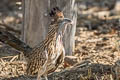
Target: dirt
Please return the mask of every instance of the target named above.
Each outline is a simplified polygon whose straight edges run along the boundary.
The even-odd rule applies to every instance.
[[[78,15],[78,19],[76,32],[75,39],[75,49],[74,56],[76,56],[78,61],[78,63],[82,61],[89,61],[92,63],[94,63],[106,65],[114,65],[119,62],[120,58],[120,15],[115,14],[111,16],[112,15],[107,15],[107,17],[103,16],[102,15],[102,19],[99,15],[95,16],[94,14],[91,15],[91,12],[89,15],[89,11],[93,9],[93,13],[98,13],[100,12],[107,11],[111,12],[111,8],[113,11],[113,9],[115,5],[115,0],[113,4],[112,1],[114,0],[111,0],[111,4],[107,3],[108,0],[105,0],[108,5],[107,8],[105,5],[101,5],[97,6],[97,11],[96,9],[94,10],[96,4],[89,6],[90,4],[87,6],[89,8],[82,9],[83,12],[80,11]],[[24,75],[25,69],[26,64],[19,58],[19,52],[6,45],[1,43],[0,48],[0,78],[6,78],[13,77],[21,75]],[[11,16],[15,18],[15,20],[11,23],[15,23],[13,24],[10,23],[10,25],[18,24],[20,25],[21,18],[20,17],[16,19],[16,14],[15,16]],[[89,2],[89,0],[85,0],[85,2],[83,0],[84,5],[85,7],[87,3],[86,2]],[[93,2],[98,4],[100,2],[94,2],[96,1],[92,0]],[[10,16],[8,15],[6,15],[8,16],[3,19],[5,19]],[[20,30],[20,28],[16,28],[19,30]],[[80,9],[81,9],[80,5],[79,8]],[[101,8],[99,7],[104,6]],[[19,11],[18,12],[20,15]],[[117,16],[119,17],[114,17]],[[9,25],[9,20],[8,23]],[[97,1],[99,0],[95,0]],[[17,56],[16,54],[17,52]],[[85,14],[86,13],[88,14]],[[5,57],[6,56],[8,57]],[[107,73],[107,70],[106,71]]]

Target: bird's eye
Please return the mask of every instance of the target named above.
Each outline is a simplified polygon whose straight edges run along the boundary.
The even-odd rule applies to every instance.
[[[63,16],[60,16],[60,18],[63,18]]]

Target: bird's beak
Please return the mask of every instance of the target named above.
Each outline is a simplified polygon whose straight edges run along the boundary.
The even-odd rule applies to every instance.
[[[72,27],[73,23],[73,19],[72,21],[71,19],[69,25],[71,25]]]
[[[72,20],[68,18],[64,18],[64,19],[68,24],[73,25],[73,20]]]
[[[73,25],[74,22],[73,21],[72,19],[70,25]]]

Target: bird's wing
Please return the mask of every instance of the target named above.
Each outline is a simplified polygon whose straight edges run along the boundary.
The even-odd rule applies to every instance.
[[[29,59],[27,66],[27,70],[26,71],[28,75],[33,75],[37,73],[38,71],[44,67],[46,67],[48,59],[48,54],[46,50],[42,52],[37,51],[39,50],[34,49],[33,54],[31,54],[31,57],[28,57],[32,59]]]
[[[51,69],[47,70],[47,72],[48,74],[55,71],[58,67],[64,60],[65,54],[64,47],[62,51],[61,52],[61,53],[57,59],[56,62],[55,66]]]

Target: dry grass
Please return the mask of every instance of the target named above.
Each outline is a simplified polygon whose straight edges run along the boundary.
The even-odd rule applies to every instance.
[[[112,70],[111,71],[106,69],[101,69],[101,71],[96,73],[92,73],[94,72],[93,69],[97,69],[99,67],[97,66],[93,66],[89,69],[87,69],[87,75],[82,74],[78,75],[80,76],[80,80],[120,80],[120,28],[119,30],[120,25],[120,21],[118,21],[118,19],[120,19],[120,15],[116,15],[110,16],[110,12],[111,14],[113,10],[110,9],[110,7],[114,7],[115,1],[116,0],[76,0],[81,2],[78,4],[81,5],[80,4],[85,6],[85,2],[87,5],[86,8],[87,9],[78,10],[78,25],[75,38],[75,50],[74,57],[75,55],[78,59],[77,60],[78,62],[85,61],[90,61],[92,65],[93,64],[96,64],[109,65]],[[25,62],[20,60],[18,55],[14,56],[9,56],[0,58],[0,79],[14,77],[20,76],[25,74],[26,64]],[[16,20],[14,21],[8,22],[6,23],[14,23],[18,25],[15,21],[18,21]],[[5,21],[10,21],[10,17],[6,18],[5,17]],[[5,51],[5,48],[1,49],[1,45],[0,47],[0,51],[4,49]],[[19,21],[23,19],[21,18],[20,18],[18,22],[21,22]],[[108,6],[103,5],[103,4],[107,4]],[[109,72],[109,74],[108,74],[104,72]],[[81,9],[80,6],[79,6],[77,7]],[[8,50],[10,55],[10,53],[11,51]],[[0,52],[1,55],[3,53],[1,52]],[[113,19],[117,19],[117,22],[116,20],[115,20]],[[95,28],[94,30],[91,28]],[[61,71],[61,69],[58,70]],[[83,69],[84,71],[86,70],[84,69]],[[87,2],[89,3],[88,5]],[[87,24],[87,29],[86,27]],[[108,17],[105,17],[106,16]],[[4,56],[4,53],[3,54]],[[100,74],[102,75],[99,75]]]
[[[1,79],[4,78],[16,77],[20,75],[24,75],[25,69],[26,69],[26,65],[24,61],[22,61],[18,60],[18,55],[16,56],[12,56],[4,57],[0,58],[0,77]]]
[[[87,60],[91,62],[91,64],[95,64],[110,65],[112,69],[110,72],[109,69],[101,69],[102,71],[102,73],[98,71],[97,73],[94,73],[94,69],[98,67],[99,66],[93,66],[89,69],[87,71],[87,75],[81,74],[80,75],[80,80],[116,80],[114,79],[119,80],[120,78],[120,63],[119,58],[120,60],[119,43],[119,38],[116,33],[112,34],[109,33],[105,34],[95,35],[96,31],[83,30],[85,29],[83,28],[79,27],[77,28],[76,41],[75,55],[78,59],[78,62],[84,61],[88,61]],[[0,58],[0,77],[1,79],[4,78],[16,77],[25,74],[26,64],[25,62],[20,60],[18,55],[14,56],[9,56]],[[59,71],[61,71],[60,68]],[[108,71],[109,73],[109,74],[107,73]]]

